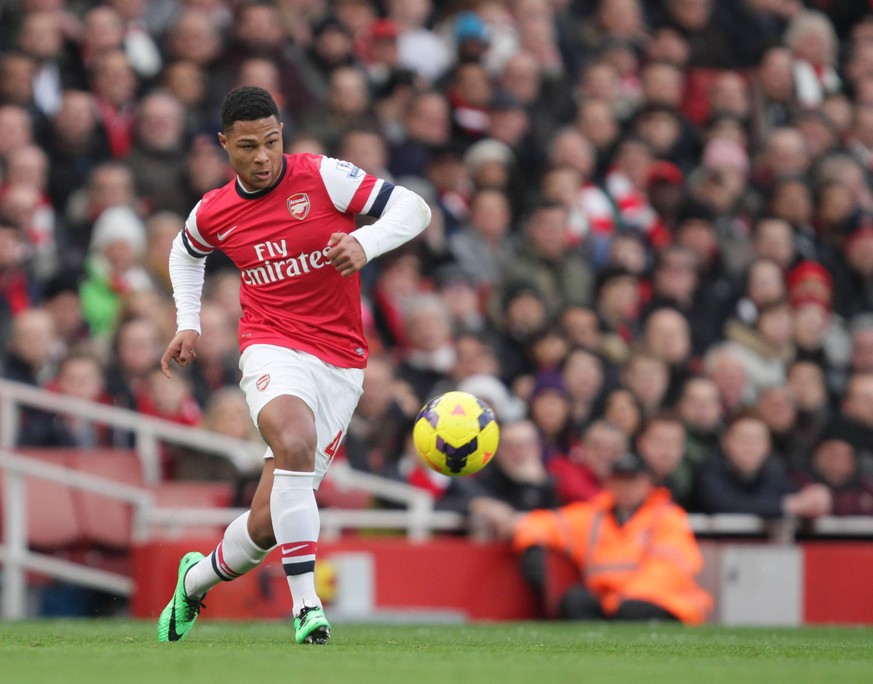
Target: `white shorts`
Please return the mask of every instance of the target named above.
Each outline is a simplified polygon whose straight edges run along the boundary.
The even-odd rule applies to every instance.
[[[246,348],[240,358],[239,365],[242,375],[240,386],[245,394],[252,419],[258,426],[258,415],[265,405],[278,396],[287,395],[298,397],[308,405],[315,417],[317,437],[314,485],[318,487],[346,433],[349,424],[363,390],[363,369],[341,368],[329,364],[308,353],[273,345],[257,344]],[[264,458],[273,458],[273,452],[268,448]]]

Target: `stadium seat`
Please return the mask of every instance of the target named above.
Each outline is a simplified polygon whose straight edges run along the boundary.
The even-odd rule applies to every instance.
[[[29,538],[33,548],[52,551],[91,548],[125,552],[132,546],[132,504],[99,494],[35,478],[28,478],[28,500]],[[18,449],[18,454],[134,487],[144,487],[139,459],[134,451],[111,449]],[[227,507],[232,502],[233,486],[223,482],[164,482],[152,489],[157,507],[174,508],[204,508]],[[204,526],[197,528],[186,527],[186,534],[194,531],[213,535],[218,527]]]
[[[321,483],[316,493],[316,498],[320,508],[330,508],[358,510],[371,508],[373,504],[373,497],[368,492],[357,489],[339,486],[329,478]]]
[[[132,505],[124,501],[81,490],[74,490],[74,496],[84,537],[90,543],[113,549],[126,549],[130,547],[132,531]],[[122,484],[138,487],[143,487],[140,462],[135,453],[127,450],[114,450],[108,449],[95,451],[71,450],[67,453],[68,466],[81,472],[115,481]]]
[[[225,507],[230,504],[232,496],[232,487],[229,483],[208,481],[209,482],[193,481],[169,481],[161,484],[154,489],[157,507],[187,508],[218,507]]]
[[[177,481],[163,482],[152,490],[157,508],[171,508],[175,509],[196,508],[215,508],[228,507],[231,503],[233,492],[233,486],[229,483],[217,482]],[[204,525],[200,526],[186,525],[184,531],[185,536],[192,535],[214,536],[223,530],[224,525]],[[165,528],[151,529],[151,533],[160,536],[174,536],[173,531]]]
[[[36,478],[28,478],[28,513],[30,546],[38,550],[79,552],[100,550],[111,554],[126,553],[131,549],[133,513],[132,504],[103,495]],[[147,489],[153,494],[157,508],[220,508],[233,505],[233,483],[210,481],[171,481],[147,488],[143,481],[141,465],[135,452],[124,449],[49,449],[24,448],[15,450],[21,455],[126,485]],[[185,526],[184,534],[202,534],[210,536],[220,533],[224,525]],[[151,531],[160,537],[172,536],[180,531],[162,526]],[[0,489],[0,515],[2,515],[2,489]]]
[[[34,477],[25,477],[27,502],[28,536],[30,547],[42,551],[53,551],[73,548],[81,543],[84,538],[77,513],[72,490],[65,485]],[[50,465],[66,466],[66,455],[56,452],[52,454],[41,454],[38,459]],[[4,475],[0,470],[0,509],[2,511]]]

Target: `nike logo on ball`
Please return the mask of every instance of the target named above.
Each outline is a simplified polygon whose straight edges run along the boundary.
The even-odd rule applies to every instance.
[[[217,233],[216,235],[219,241],[222,241],[239,226],[235,225],[233,226],[222,233]]]

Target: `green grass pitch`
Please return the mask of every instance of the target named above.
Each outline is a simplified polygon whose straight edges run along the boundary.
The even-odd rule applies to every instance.
[[[447,625],[401,625],[335,624],[329,646],[294,646],[290,626],[273,622],[245,623],[201,622],[183,643],[157,644],[153,622],[115,620],[0,622],[0,682],[7,684],[149,683],[156,684],[255,684],[274,682],[310,684],[461,684],[660,683],[778,684],[873,682],[873,628],[766,629],[705,627],[685,628],[674,625],[609,625],[590,623],[510,623]]]

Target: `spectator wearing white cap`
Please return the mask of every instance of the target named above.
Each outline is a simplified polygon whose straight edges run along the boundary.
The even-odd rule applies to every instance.
[[[101,336],[111,334],[115,328],[125,295],[153,288],[151,279],[142,264],[146,251],[146,231],[143,223],[133,210],[125,206],[107,208],[95,222],[89,253],[86,262],[86,278],[81,287],[83,313],[92,335]]]
[[[443,75],[450,65],[450,53],[447,46],[428,25],[428,20],[433,10],[433,2],[429,0],[389,0],[386,4],[388,15],[398,26],[397,46],[401,65],[413,71],[430,83],[434,83]]]
[[[506,385],[493,375],[483,374],[477,374],[464,379],[457,386],[457,390],[471,393],[485,401],[492,409],[499,423],[509,423],[521,420],[526,416],[526,406],[524,401],[510,392]]]
[[[789,23],[784,36],[784,42],[792,50],[794,57],[793,68],[795,89],[799,103],[802,107],[814,107],[819,105],[826,94],[839,91],[842,84],[835,68],[837,60],[838,43],[836,33],[827,15],[814,10],[806,10],[796,14]]]

